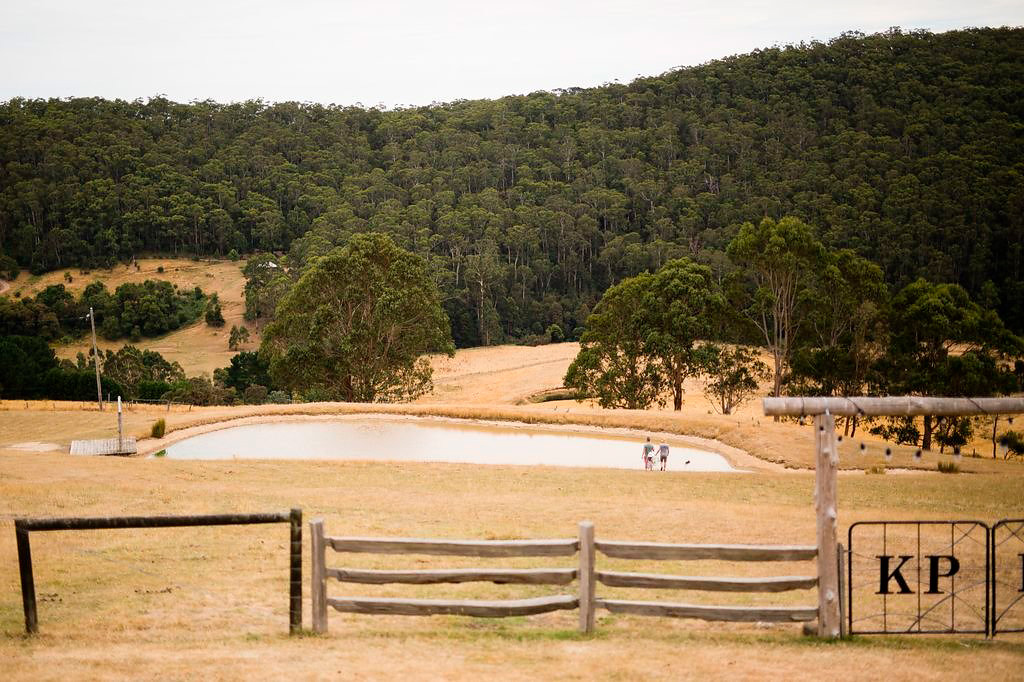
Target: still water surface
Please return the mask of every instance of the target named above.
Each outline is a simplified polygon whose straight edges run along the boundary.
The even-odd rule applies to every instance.
[[[166,448],[166,457],[177,459],[315,459],[452,462],[458,463],[542,465],[642,469],[640,441],[621,436],[602,436],[483,425],[454,425],[450,422],[360,418],[310,422],[288,422],[246,425],[211,432],[183,440]],[[735,471],[723,457],[715,453],[672,445],[667,468],[671,471]]]

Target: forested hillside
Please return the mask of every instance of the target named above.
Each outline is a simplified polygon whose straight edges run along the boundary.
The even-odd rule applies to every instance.
[[[980,29],[935,35],[923,32],[843,36],[830,42],[764,50],[632,82],[391,111],[297,103],[178,104],[159,97],[131,102],[88,99],[6,102],[0,108],[0,265],[16,263],[37,272],[69,265],[102,266],[145,252],[211,255],[286,250],[293,268],[364,230],[388,231],[398,244],[428,258],[444,294],[457,344],[472,345],[545,332],[554,324],[571,337],[608,285],[684,254],[709,265],[720,278],[732,267],[723,252],[741,222],[793,215],[812,225],[828,248],[851,248],[881,265],[889,283],[899,288],[919,277],[962,284],[981,304],[995,307],[1011,329],[1024,331],[1024,78],[1024,30]]]

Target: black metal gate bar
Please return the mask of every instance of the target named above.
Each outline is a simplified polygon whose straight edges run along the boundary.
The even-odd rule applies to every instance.
[[[995,523],[990,530],[990,567],[989,571],[990,579],[992,608],[990,613],[991,629],[993,636],[999,632],[1006,633],[1017,633],[1024,632],[1024,626],[1014,628],[1004,627],[999,627],[999,619],[1007,613],[1004,611],[1001,615],[998,611],[997,541],[996,534],[1000,527],[1010,528],[1010,524],[1021,524],[1024,531],[1024,518],[1020,519],[1003,519]],[[1007,611],[1016,603],[1024,600],[1024,561],[1022,561],[1021,571],[1022,586],[1021,595],[1007,606]],[[1019,537],[1024,545],[1024,540],[1016,531],[1010,530],[1011,537]]]
[[[994,544],[992,540],[995,527],[990,528],[986,523],[975,520],[940,521],[934,520],[908,521],[896,520],[862,521],[852,523],[848,529],[847,551],[850,557],[847,563],[847,591],[848,599],[847,618],[849,634],[981,634],[988,636],[994,633],[993,625],[995,621],[994,592],[989,586],[994,584]],[[981,629],[956,629],[955,610],[951,607],[951,621],[949,630],[938,630],[924,629],[920,603],[920,528],[926,525],[949,525],[951,529],[950,544],[951,554],[959,542],[969,536],[970,530],[956,538],[956,526],[968,525],[982,529],[985,538],[984,545],[984,609],[981,620],[985,626]],[[854,529],[858,526],[882,526],[883,555],[888,553],[888,528],[893,525],[916,526],[916,548],[918,561],[917,590],[918,611],[916,623],[917,629],[894,631],[888,629],[888,602],[886,594],[882,594],[883,608],[881,615],[883,622],[883,630],[856,630],[854,624],[854,556],[855,546],[853,540]]]
[[[26,632],[31,634],[38,632],[38,619],[29,533],[33,531],[88,530],[109,529],[181,527],[290,523],[289,624],[289,634],[296,634],[301,628],[302,583],[301,568],[302,537],[301,533],[302,513],[301,508],[293,508],[288,512],[270,513],[155,516],[24,518],[15,520],[15,525]]]

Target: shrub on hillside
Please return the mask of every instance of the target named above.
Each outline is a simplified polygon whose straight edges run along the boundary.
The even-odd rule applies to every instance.
[[[171,388],[171,382],[185,378],[184,372],[178,363],[166,360],[160,353],[150,350],[142,350],[132,345],[125,345],[116,352],[107,350],[102,360],[104,375],[120,383],[125,391],[125,398],[159,399],[162,394]],[[86,370],[91,368],[91,362],[81,353],[78,360],[78,370]]]
[[[202,406],[215,405],[230,405],[235,403],[236,393],[234,389],[220,386],[212,382],[207,378],[198,376],[174,382],[170,390],[162,396],[162,399]]]
[[[252,384],[247,387],[243,394],[243,399],[246,404],[262,404],[265,402],[268,395],[268,391],[266,387],[258,384]]]
[[[230,331],[228,344],[229,350],[235,351],[239,349],[241,345],[248,342],[250,338],[250,334],[248,328],[241,326],[233,325]]]
[[[31,336],[10,335],[12,336],[0,336],[0,398],[30,398],[43,397],[42,377],[45,372],[58,366],[54,352],[43,339]]]
[[[166,393],[171,390],[171,384],[165,381],[155,380],[145,380],[138,383],[137,390],[138,398],[145,400],[158,400]]]
[[[229,366],[215,371],[214,378],[225,386],[235,389],[238,393],[243,394],[249,386],[255,384],[266,387],[270,390],[274,389],[268,370],[268,365],[257,352],[242,351],[231,358]]]
[[[208,301],[205,313],[205,321],[208,326],[221,327],[225,326],[225,319],[223,316],[219,298],[217,293],[213,293]]]
[[[57,400],[92,401],[97,399],[95,373],[91,371],[70,370],[59,368],[47,370],[42,379],[42,393],[39,397]],[[112,399],[125,394],[123,387],[118,383],[106,377],[101,378],[101,387],[104,400]]]
[[[165,435],[166,425],[165,421],[162,417],[154,423],[151,428],[151,436],[155,438],[161,438]]]
[[[0,255],[0,277],[9,280],[14,280],[20,272],[20,267],[14,259],[6,255]]]
[[[1024,436],[1019,432],[1010,430],[1004,433],[999,436],[998,441],[999,445],[1006,448],[1006,456],[1024,456]]]
[[[887,441],[894,442],[900,444],[916,445],[921,440],[921,434],[912,417],[888,417],[884,423],[871,426],[868,432],[880,436]]]

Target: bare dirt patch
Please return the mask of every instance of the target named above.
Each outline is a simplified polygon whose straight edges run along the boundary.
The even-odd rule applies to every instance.
[[[34,441],[18,443],[8,446],[10,449],[28,452],[44,452],[59,451],[61,448],[60,444]]]

